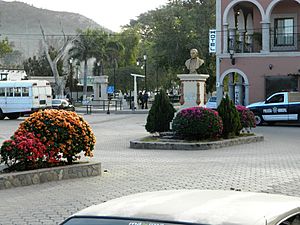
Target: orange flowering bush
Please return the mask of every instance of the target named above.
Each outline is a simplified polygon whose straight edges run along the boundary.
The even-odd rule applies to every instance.
[[[29,132],[33,133],[36,137],[40,139],[42,143],[46,146],[48,153],[52,159],[55,158],[58,162],[61,158],[66,158],[69,164],[70,163],[80,157],[78,155],[82,150],[86,156],[92,157],[93,155],[92,151],[93,151],[95,143],[95,137],[88,123],[80,116],[73,112],[68,111],[51,109],[37,112],[34,113],[22,123],[19,125],[18,132],[24,133]]]

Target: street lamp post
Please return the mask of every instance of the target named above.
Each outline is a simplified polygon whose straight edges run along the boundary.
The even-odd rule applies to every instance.
[[[147,106],[148,99],[148,95],[147,80],[147,56],[145,53],[143,56],[143,64],[141,68],[144,68],[144,74],[145,90],[144,95],[145,109],[148,109],[148,104]],[[141,60],[139,58],[137,61],[137,65],[139,65]],[[143,106],[142,107],[143,109]]]
[[[113,72],[114,86],[114,95],[115,97],[116,89],[116,73],[115,75],[116,71],[116,64],[117,62],[115,58],[113,61]]]
[[[146,53],[143,57],[144,61],[144,68],[145,82],[145,91],[147,94],[148,89],[147,88],[147,57]]]
[[[101,63],[99,62],[97,62],[97,68],[96,72],[98,72],[98,75],[97,73],[94,75],[98,76],[101,76]]]
[[[72,91],[73,87],[72,89],[73,83],[73,67],[72,69],[73,58],[71,58],[69,59],[70,69],[70,102],[72,103],[73,100],[72,95]]]

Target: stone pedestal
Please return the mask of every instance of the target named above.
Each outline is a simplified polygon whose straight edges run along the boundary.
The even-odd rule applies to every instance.
[[[94,88],[94,100],[107,100],[108,98],[107,92],[108,82],[108,76],[102,75],[104,76],[95,76],[94,79],[93,90]]]
[[[205,82],[209,76],[208,74],[178,74],[180,75],[176,75],[180,78],[181,86],[181,95],[180,99],[181,109],[193,107],[197,106],[201,106],[205,105]]]

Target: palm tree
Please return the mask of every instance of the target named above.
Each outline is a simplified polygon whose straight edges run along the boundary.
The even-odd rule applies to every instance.
[[[118,66],[118,62],[120,57],[123,53],[124,51],[124,47],[121,43],[117,41],[111,40],[106,45],[106,54],[108,62],[111,65],[113,65],[113,76],[115,89],[116,91],[116,79],[115,75],[116,71],[115,71]]]
[[[107,35],[104,31],[100,30],[94,30],[88,29],[85,31],[81,31],[80,29],[78,37],[73,42],[73,46],[69,51],[69,55],[75,59],[79,60],[84,62],[84,70],[83,91],[83,100],[86,100],[87,94],[87,85],[88,59],[95,57],[95,58],[99,58],[99,56],[103,56],[104,48],[107,37]]]

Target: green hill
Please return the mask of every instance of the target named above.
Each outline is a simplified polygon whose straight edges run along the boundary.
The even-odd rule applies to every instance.
[[[49,38],[54,42],[57,38],[61,38],[63,34],[62,29],[66,35],[70,35],[75,34],[77,29],[98,28],[108,30],[103,27],[92,20],[79,14],[67,12],[60,12],[37,8],[31,5],[21,2],[10,2],[0,1],[0,30],[1,38],[8,37],[9,41],[14,42],[15,48],[21,51],[25,57],[28,57],[38,53],[41,45],[41,36],[40,23],[43,27],[46,35],[50,35]]]

